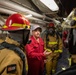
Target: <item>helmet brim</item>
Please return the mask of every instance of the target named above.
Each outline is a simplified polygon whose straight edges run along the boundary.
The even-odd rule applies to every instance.
[[[8,28],[1,28],[0,30],[7,31],[15,31],[20,30],[24,30],[24,28],[14,27],[10,27]],[[25,28],[25,30],[29,30],[27,29]]]

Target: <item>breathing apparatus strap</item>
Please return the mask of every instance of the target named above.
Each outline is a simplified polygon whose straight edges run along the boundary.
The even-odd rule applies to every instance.
[[[0,44],[0,48],[1,46],[0,50],[4,48],[6,48],[10,50],[12,50],[18,54],[22,60],[23,62],[23,70],[22,75],[26,75],[25,62],[25,56],[21,49],[15,45],[14,44],[10,44],[6,42],[4,42]],[[2,71],[1,73],[3,73]],[[1,74],[0,73],[0,75],[1,75]]]
[[[57,33],[56,34],[57,45],[57,50],[59,47],[59,37]],[[51,34],[46,34],[46,46],[48,49],[47,45],[49,40],[48,35],[49,35]]]

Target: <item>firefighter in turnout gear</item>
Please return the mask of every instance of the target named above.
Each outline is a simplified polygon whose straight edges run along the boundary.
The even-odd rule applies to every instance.
[[[59,35],[56,33],[54,23],[50,23],[47,27],[46,31],[46,35],[44,39],[45,45],[45,50],[50,51],[53,53],[45,58],[47,58],[46,61],[46,75],[50,75],[55,73],[57,63],[59,55],[63,52],[62,51],[63,46],[62,41]]]
[[[5,25],[0,29],[3,31],[8,31],[8,33],[6,37],[4,38],[6,39],[0,40],[0,75],[26,75],[26,59],[24,49],[24,44],[25,46],[28,40],[30,29],[30,23],[22,14],[16,13],[11,15],[7,18]]]
[[[69,38],[68,39],[69,51],[71,55],[71,59],[72,61],[71,66],[72,66],[76,65],[76,8],[73,10],[72,19],[70,23],[71,28],[69,30]]]

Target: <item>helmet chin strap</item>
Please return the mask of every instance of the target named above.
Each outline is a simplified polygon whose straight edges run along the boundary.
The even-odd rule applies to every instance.
[[[25,31],[23,29],[23,45],[26,45],[28,41],[30,32],[28,29],[26,36],[25,34]]]

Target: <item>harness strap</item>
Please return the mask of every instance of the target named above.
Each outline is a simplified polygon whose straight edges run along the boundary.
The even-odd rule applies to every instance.
[[[59,37],[57,33],[56,34],[56,38],[57,42],[49,42],[48,34],[49,35],[48,33],[46,36],[46,46],[47,48],[47,44],[53,44],[51,45],[56,44],[57,44],[57,48],[56,49],[60,48],[59,47]],[[48,48],[49,48],[49,47],[48,46]]]
[[[0,50],[4,49],[4,48],[0,43]]]

